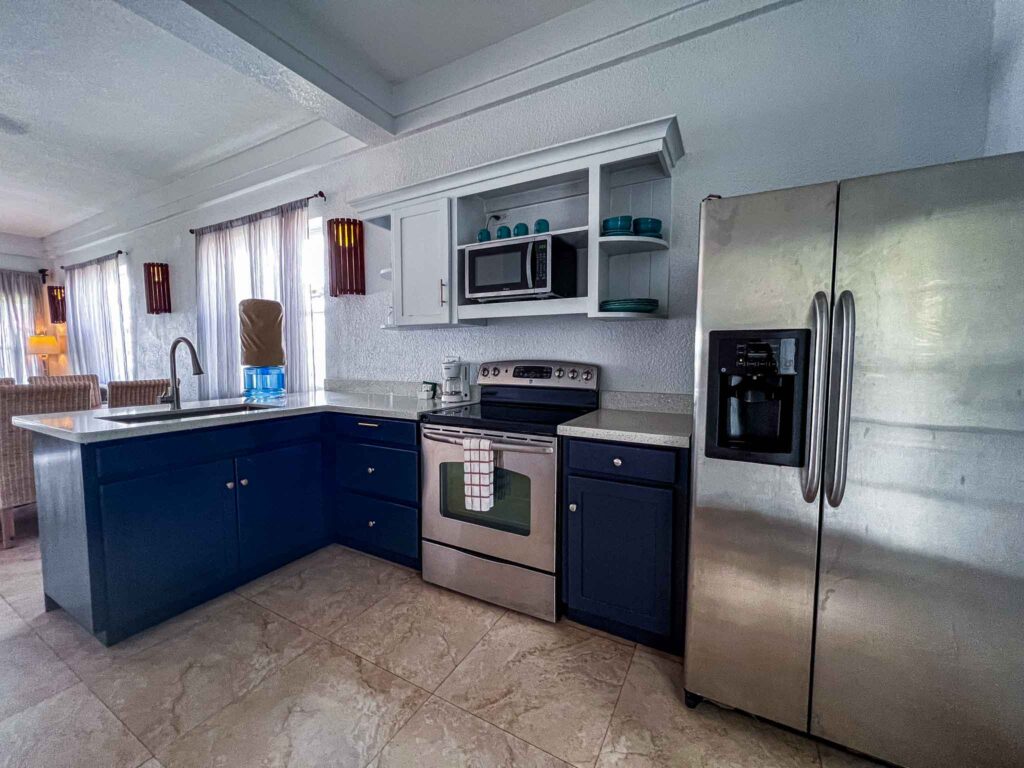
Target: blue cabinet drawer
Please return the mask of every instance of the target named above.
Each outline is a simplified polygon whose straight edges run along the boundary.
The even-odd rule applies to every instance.
[[[568,449],[568,466],[570,470],[592,473],[598,473],[612,477],[670,484],[676,481],[677,454],[674,450],[632,446],[622,444],[571,440]]]
[[[343,493],[338,496],[336,504],[336,524],[339,536],[342,540],[358,545],[364,545],[373,552],[384,551],[415,560],[419,559],[419,509],[356,494]]]
[[[141,438],[131,438],[101,445],[95,449],[96,471],[101,480],[116,476],[131,475],[161,470],[170,465],[181,465],[234,456],[264,447],[303,440],[320,440],[321,421],[318,415],[264,420],[242,425],[176,432]]]
[[[333,429],[336,434],[343,437],[366,441],[413,445],[417,445],[418,427],[417,422],[376,418],[341,414],[333,414]]]
[[[420,457],[416,451],[357,443],[339,443],[336,448],[335,479],[340,488],[391,498],[416,504],[419,498],[418,462]]]

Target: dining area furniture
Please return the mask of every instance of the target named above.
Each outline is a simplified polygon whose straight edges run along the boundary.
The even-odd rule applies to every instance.
[[[88,385],[90,395],[88,409],[102,407],[102,396],[99,378],[97,374],[66,374],[68,375],[46,376],[33,375],[28,377],[29,384],[50,386],[75,384],[84,383]]]
[[[8,548],[15,543],[15,509],[34,503],[36,499],[33,463],[33,445],[31,433],[13,425],[11,420],[14,416],[88,410],[92,407],[93,398],[98,395],[98,380],[94,391],[91,381],[31,383],[26,385],[15,385],[12,379],[0,379],[0,548]],[[72,378],[68,377],[47,377],[51,379]]]
[[[111,381],[107,383],[107,404],[110,408],[159,404],[161,397],[169,392],[170,379],[142,379],[144,380],[120,381]]]

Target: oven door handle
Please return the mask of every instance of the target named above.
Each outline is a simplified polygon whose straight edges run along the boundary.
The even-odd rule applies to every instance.
[[[551,454],[555,451],[553,447],[535,446],[525,446],[521,445],[497,442],[491,444],[491,450],[498,451],[531,454]],[[423,433],[423,437],[434,442],[463,446],[462,439],[436,436],[429,433]]]

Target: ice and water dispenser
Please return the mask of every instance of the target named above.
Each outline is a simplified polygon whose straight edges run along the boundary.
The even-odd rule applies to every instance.
[[[704,450],[709,457],[774,465],[801,466],[803,462],[804,420],[808,374],[810,330],[732,331],[712,331],[709,336],[708,395],[707,430]]]

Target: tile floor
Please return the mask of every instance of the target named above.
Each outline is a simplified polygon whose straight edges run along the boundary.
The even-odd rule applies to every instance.
[[[368,766],[372,768],[451,766],[601,766],[716,766],[854,768],[873,764],[742,715],[705,704],[692,712],[682,705],[682,669],[679,660],[565,621],[550,625],[423,583],[415,572],[334,545],[110,648],[105,648],[61,612],[44,613],[38,541],[28,535],[0,557],[0,768],[123,768]]]

